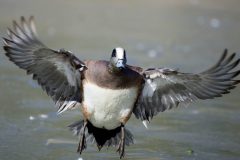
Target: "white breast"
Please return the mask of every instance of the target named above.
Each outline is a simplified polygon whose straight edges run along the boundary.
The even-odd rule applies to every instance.
[[[113,129],[121,125],[121,120],[129,115],[130,111],[131,112],[137,97],[137,87],[133,87],[128,89],[118,89],[114,90],[112,89],[102,88],[98,86],[91,83],[85,83],[84,86],[84,100],[83,104],[87,111],[90,116],[89,121],[95,126],[100,128]]]

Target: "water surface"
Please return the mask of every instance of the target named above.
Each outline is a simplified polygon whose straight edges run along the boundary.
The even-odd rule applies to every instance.
[[[34,15],[36,20],[40,39],[51,48],[63,48],[71,50],[81,59],[108,59],[111,51],[114,47],[121,46],[127,49],[129,64],[139,65],[145,68],[166,66],[179,69],[185,72],[200,72],[209,67],[216,62],[224,48],[229,48],[231,52],[240,52],[239,46],[240,36],[240,12],[239,8],[240,2],[236,0],[223,1],[189,0],[178,1],[174,0],[167,1],[151,0],[114,1],[106,0],[99,1],[77,0],[66,1],[62,0],[57,1],[7,0],[0,0],[0,35],[5,37],[6,29],[13,19],[17,19],[22,15],[27,16]],[[54,104],[35,82],[21,70],[8,61],[0,48],[0,98],[1,105],[0,114],[0,159],[7,160],[33,160],[37,159],[46,160],[52,159],[65,160],[76,160],[80,158],[93,160],[104,159],[119,159],[114,148],[104,149],[99,153],[96,147],[89,145],[86,151],[80,157],[76,152],[78,138],[73,136],[68,130],[67,125],[82,118],[78,111],[71,111],[59,116],[54,108]],[[133,116],[127,126],[135,136],[136,144],[126,148],[126,159],[135,160],[147,159],[154,160],[210,159],[235,160],[240,159],[240,101],[239,97],[240,86],[222,98],[195,103],[186,108],[179,108],[167,111],[154,118],[147,131],[140,122]],[[59,143],[51,143],[53,140],[59,140]]]

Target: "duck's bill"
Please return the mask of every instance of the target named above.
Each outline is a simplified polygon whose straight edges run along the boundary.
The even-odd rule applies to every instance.
[[[119,68],[125,68],[125,63],[123,59],[119,59],[116,64],[116,67]]]

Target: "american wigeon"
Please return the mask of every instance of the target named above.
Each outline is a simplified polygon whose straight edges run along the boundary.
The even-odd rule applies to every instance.
[[[133,143],[133,135],[124,127],[133,113],[137,119],[141,119],[144,124],[160,112],[176,107],[180,104],[186,104],[201,99],[211,99],[215,97],[219,97],[227,93],[237,85],[240,81],[234,79],[240,72],[240,70],[232,71],[239,63],[240,59],[234,60],[235,52],[228,57],[226,49],[219,61],[211,68],[198,74],[184,73],[168,68],[152,68],[145,70],[139,67],[127,65],[126,51],[120,47],[113,49],[111,56],[109,61],[101,60],[96,61],[92,60],[84,61],[79,60],[73,53],[62,49],[58,51],[50,49],[38,40],[34,23],[32,16],[27,20],[22,16],[20,24],[13,20],[13,29],[8,29],[8,38],[4,38],[4,50],[11,61],[21,68],[26,70],[28,74],[33,75],[33,79],[36,80],[53,100],[58,108],[58,114],[72,108],[80,108],[83,114],[83,119],[69,126],[80,138],[78,152],[81,154],[86,147],[86,141],[95,142],[99,150],[104,146],[116,146],[121,158],[124,156],[124,147]]]

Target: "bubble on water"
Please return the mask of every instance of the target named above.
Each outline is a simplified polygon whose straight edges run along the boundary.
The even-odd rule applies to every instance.
[[[210,26],[213,28],[219,28],[220,26],[220,20],[216,18],[212,18],[210,21]]]
[[[35,120],[35,117],[33,116],[29,116],[29,120],[32,120],[30,121]]]
[[[40,114],[39,117],[43,119],[47,119],[48,117],[48,115],[44,114]]]
[[[82,160],[84,159],[80,157],[76,160]]]

